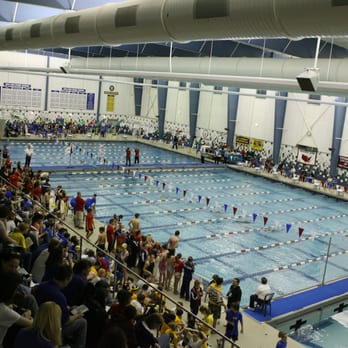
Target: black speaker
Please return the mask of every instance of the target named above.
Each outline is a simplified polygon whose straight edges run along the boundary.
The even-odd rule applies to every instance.
[[[306,70],[306,71],[296,77],[298,83],[301,90],[304,91],[315,92],[317,88],[319,81],[319,70]]]

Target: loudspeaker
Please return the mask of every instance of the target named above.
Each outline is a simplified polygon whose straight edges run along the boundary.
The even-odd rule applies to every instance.
[[[315,92],[319,83],[319,78],[320,74],[319,69],[309,69],[297,76],[296,78],[300,87],[302,91],[306,91]]]

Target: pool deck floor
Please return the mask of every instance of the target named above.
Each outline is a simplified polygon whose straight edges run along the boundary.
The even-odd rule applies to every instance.
[[[254,314],[249,315],[247,310],[242,310],[244,321],[244,333],[239,335],[239,339],[236,343],[242,348],[270,348],[275,347],[278,337],[277,338],[278,331],[266,323],[272,318],[258,318]],[[303,188],[307,190],[322,194],[339,199],[348,201],[348,193],[327,188],[320,186],[315,186],[311,183],[305,182],[294,181],[290,178],[279,175],[275,175],[262,170],[244,166],[226,165],[236,170],[246,172],[257,176],[261,176],[271,180],[278,181],[291,185]],[[103,138],[96,136],[88,137],[85,135],[75,135],[67,140],[72,141],[133,141],[175,152],[184,154],[198,159],[200,155],[195,149],[187,147],[180,147],[177,149],[172,149],[171,145],[161,141],[157,141],[145,140],[137,137],[121,135],[108,135]],[[288,348],[299,348],[304,346],[288,337]],[[21,137],[9,139],[14,141],[19,140],[26,140],[30,141],[37,140],[44,140],[34,136],[28,137]],[[76,234],[80,233],[74,229],[72,216],[69,214],[65,222]],[[212,334],[209,339],[209,342],[212,347],[217,347],[217,341],[218,335]],[[224,332],[224,313],[223,313],[217,328],[220,332]],[[209,158],[206,165],[197,165],[197,167],[214,168]],[[177,301],[182,301],[178,296],[168,293],[169,297]],[[189,309],[189,303],[184,300],[184,307]],[[96,170],[104,171],[105,170],[111,170],[107,168],[97,168]],[[148,169],[150,166],[142,166],[140,162],[140,168]],[[97,222],[96,231],[101,223]],[[85,241],[83,247],[89,247]],[[139,168],[130,166],[129,169],[135,168],[138,170]],[[216,167],[224,166],[224,164],[220,164]],[[225,346],[230,347],[227,343]],[[50,171],[54,171],[53,167]]]

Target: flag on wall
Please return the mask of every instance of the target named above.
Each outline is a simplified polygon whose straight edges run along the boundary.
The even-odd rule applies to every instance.
[[[308,165],[315,165],[316,163],[316,158],[318,149],[317,148],[305,146],[297,145],[298,149],[297,160],[297,162],[302,163]]]

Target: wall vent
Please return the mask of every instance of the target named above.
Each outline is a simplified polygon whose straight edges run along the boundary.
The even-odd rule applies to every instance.
[[[222,94],[223,88],[222,86],[214,86],[214,92],[212,93],[217,94]]]
[[[348,4],[348,0],[331,0],[331,4],[333,7],[338,6],[347,6]]]
[[[30,37],[32,38],[36,38],[40,37],[41,27],[41,23],[35,23],[37,24],[33,24],[30,29]]]
[[[224,17],[228,16],[228,1],[226,0],[196,0],[194,6],[194,18],[197,19],[204,19],[218,17]]]
[[[80,16],[75,16],[67,19],[65,23],[65,32],[66,34],[70,34],[79,33],[80,32],[79,28]]]
[[[256,92],[256,98],[266,98],[267,92],[267,90],[263,89],[257,89]]]
[[[130,7],[119,8],[116,13],[115,16],[115,27],[125,27],[136,26],[136,15],[138,6],[128,6]]]
[[[5,40],[8,41],[12,41],[13,39],[13,29],[11,28],[12,29],[7,29],[5,33]]]

